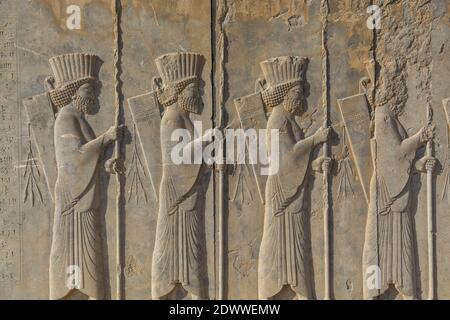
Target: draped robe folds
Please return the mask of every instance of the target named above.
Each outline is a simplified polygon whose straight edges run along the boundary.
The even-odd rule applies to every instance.
[[[205,254],[205,245],[204,235],[202,187],[197,183],[202,171],[202,164],[174,164],[171,160],[171,152],[178,141],[171,141],[171,135],[174,129],[185,128],[189,130],[193,139],[193,129],[188,124],[180,123],[180,119],[168,119],[164,115],[161,122],[161,140],[163,163],[163,173],[159,193],[159,209],[157,221],[155,245],[152,262],[152,298],[161,298],[168,295],[174,289],[177,284],[181,284],[185,290],[198,297],[202,298],[206,297],[204,281],[205,274],[203,261]]]
[[[390,285],[394,285],[400,293],[407,297],[415,297],[415,271],[414,248],[415,239],[414,220],[411,211],[411,177],[412,165],[415,155],[415,151],[405,153],[402,149],[402,143],[407,137],[406,132],[398,120],[388,115],[387,107],[383,106],[376,110],[375,138],[371,140],[374,163],[374,173],[371,180],[369,209],[366,228],[366,237],[363,256],[365,280],[368,276],[367,271],[370,266],[379,266],[381,273],[381,288],[369,288],[364,280],[364,298],[374,298],[385,292]]]
[[[102,298],[101,271],[100,265],[102,259],[97,224],[98,207],[97,184],[98,163],[103,147],[103,139],[94,140],[95,136],[85,119],[71,111],[62,108],[56,119],[54,135],[56,159],[58,172],[55,190],[55,211],[50,261],[50,299],[62,299],[75,288],[91,298],[98,299]],[[85,147],[87,142],[91,142],[89,148]]]
[[[305,200],[307,187],[307,180],[306,175],[309,169],[310,157],[313,146],[312,141],[305,147],[301,153],[294,151],[294,145],[303,138],[299,127],[286,117],[277,115],[269,117],[267,128],[269,136],[267,142],[270,149],[270,129],[279,129],[280,159],[279,173],[268,176],[265,192],[266,199],[263,236],[260,249],[258,271],[259,299],[269,299],[281,291],[284,285],[289,285],[296,293],[308,298],[312,297],[311,280],[311,251],[308,236],[309,221],[307,204]]]

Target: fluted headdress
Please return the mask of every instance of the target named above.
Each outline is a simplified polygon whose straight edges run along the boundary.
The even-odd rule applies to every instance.
[[[163,86],[162,90],[158,92],[158,99],[162,106],[167,106],[171,105],[177,101],[179,95],[188,84],[199,81],[205,63],[205,59],[203,55],[197,53],[185,52],[180,52],[178,53],[171,53],[160,56],[155,61],[159,73],[163,82]]]
[[[262,97],[265,104],[269,107],[274,107],[280,104],[290,89],[297,85],[302,85],[304,80],[304,75],[308,60],[307,58],[295,56],[281,56],[266,60],[260,63],[264,76],[268,86],[267,89],[262,92]]]
[[[50,98],[52,102],[56,107],[60,108],[68,104],[72,101],[72,98],[80,86],[98,78],[98,74],[100,66],[100,60],[98,56],[92,54],[78,53],[73,53],[71,54],[65,54],[51,58],[49,61],[54,77],[53,85],[55,89],[50,91]]]

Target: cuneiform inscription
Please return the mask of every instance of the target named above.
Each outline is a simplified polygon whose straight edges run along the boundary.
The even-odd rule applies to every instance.
[[[20,280],[20,228],[19,226],[20,216],[18,196],[19,195],[18,166],[19,161],[18,146],[19,144],[17,140],[18,134],[17,77],[17,69],[15,45],[15,23],[9,21],[8,17],[1,20],[8,22],[0,24],[0,282]]]

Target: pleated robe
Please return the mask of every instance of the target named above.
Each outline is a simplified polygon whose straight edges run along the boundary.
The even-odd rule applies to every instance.
[[[98,230],[99,226],[98,217],[98,164],[103,148],[103,139],[96,139],[87,122],[73,111],[67,111],[63,108],[58,115],[55,121],[55,150],[58,173],[55,188],[55,207],[53,232],[50,261],[50,299],[62,299],[75,288],[92,299],[101,299],[103,294],[101,244]]]
[[[309,169],[311,151],[313,147],[312,142],[307,145],[302,153],[294,152],[294,146],[297,142],[302,140],[302,134],[300,128],[293,122],[285,117],[271,116],[268,120],[267,130],[269,136],[267,140],[269,150],[271,141],[270,129],[279,129],[279,143],[280,147],[279,170],[277,174],[268,175],[265,192],[265,206],[263,235],[260,249],[258,267],[258,290],[260,299],[270,299],[282,290],[283,286],[289,285],[293,291],[307,298],[311,298],[312,294],[311,282],[312,278],[311,265],[312,261],[309,234],[309,212],[307,204],[307,173]]]
[[[371,180],[369,208],[366,227],[366,237],[363,255],[364,289],[364,298],[372,299],[382,294],[392,285],[403,295],[412,298],[416,296],[416,271],[414,247],[415,239],[414,218],[411,211],[411,196],[412,170],[415,151],[406,154],[401,151],[401,142],[407,138],[406,131],[397,119],[388,116],[387,106],[376,109],[376,126],[375,139],[371,140],[374,159],[374,173]],[[367,276],[366,271],[370,266],[378,266],[380,271],[379,288],[368,287],[366,283]]]
[[[171,157],[171,153],[174,147],[178,142],[171,139],[172,131],[178,129],[188,129],[193,139],[193,127],[178,118],[173,119],[163,116],[161,123],[161,140],[163,160],[163,173],[160,185],[159,196],[159,205],[156,232],[155,245],[152,260],[152,297],[157,300],[170,294],[176,285],[180,285],[191,294],[201,298],[206,298],[205,276],[205,265],[206,245],[204,237],[203,196],[202,186],[197,182],[201,177],[204,168],[202,164],[173,164]]]

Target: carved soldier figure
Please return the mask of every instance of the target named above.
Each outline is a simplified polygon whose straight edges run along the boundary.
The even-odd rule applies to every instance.
[[[189,294],[192,299],[207,299],[206,270],[206,244],[204,236],[204,205],[202,179],[205,175],[205,167],[201,161],[178,164],[172,160],[172,151],[181,142],[173,140],[172,135],[177,130],[188,132],[190,137],[194,137],[194,126],[189,114],[201,114],[203,107],[201,96],[201,75],[204,64],[204,58],[201,54],[183,52],[167,54],[159,57],[155,61],[161,78],[155,79],[155,91],[129,100],[132,115],[138,129],[142,147],[150,170],[153,183],[159,180],[159,205],[155,244],[152,261],[152,299],[170,299],[183,297]],[[193,155],[195,149],[199,150],[210,137],[200,137],[185,145],[184,152]],[[160,146],[154,141],[159,128]],[[157,163],[162,163],[162,176],[157,178],[160,168]]]
[[[49,60],[54,76],[47,79],[48,91],[45,95],[32,97],[25,103],[39,148],[39,152],[43,163],[49,185],[55,204],[53,232],[50,261],[50,299],[96,299],[103,298],[102,256],[99,229],[99,195],[98,174],[99,162],[106,146],[116,139],[121,129],[112,127],[105,133],[96,138],[84,115],[93,113],[96,102],[95,89],[100,60],[96,55],[76,53],[57,56]],[[40,114],[47,114],[48,110],[40,110],[34,106],[44,103],[44,98],[50,103],[56,118],[48,115],[47,124],[43,123]],[[48,139],[50,130],[53,140]],[[48,152],[54,148],[54,153]]]
[[[310,168],[311,152],[315,146],[327,141],[330,128],[320,129],[312,136],[305,138],[295,119],[295,115],[301,115],[304,111],[304,76],[307,59],[298,57],[281,57],[262,62],[261,66],[268,85],[267,89],[262,92],[262,98],[267,108],[272,111],[268,119],[267,127],[268,131],[267,145],[270,153],[271,128],[279,130],[279,172],[273,175],[268,176],[265,192],[265,212],[263,236],[260,250],[258,271],[259,293],[260,298],[265,299],[273,297],[285,286],[290,286],[300,300],[312,298],[312,290],[311,255],[308,235],[309,223],[307,199],[307,173]],[[321,157],[313,161],[312,168],[317,171],[321,171],[323,166],[328,166],[330,159]]]
[[[433,170],[436,162],[434,158],[426,156],[418,161],[414,161],[417,150],[433,137],[433,126],[427,125],[409,138],[406,131],[398,119],[398,115],[402,110],[398,107],[391,107],[387,105],[383,105],[375,109],[375,135],[371,140],[373,163],[374,169],[370,186],[370,195],[363,260],[364,273],[372,266],[378,266],[381,272],[378,286],[369,287],[365,280],[364,293],[365,299],[373,299],[388,291],[391,287],[397,289],[404,299],[414,299],[418,298],[416,290],[417,272],[416,265],[414,217],[412,211],[413,189],[413,176],[414,168],[421,172],[425,172],[429,169]]]
[[[330,132],[330,128],[320,128],[313,136],[305,137],[295,118],[305,113],[305,97],[304,90],[307,59],[302,57],[283,56],[263,61],[261,65],[267,85],[262,92],[238,99],[236,103],[240,116],[241,123],[246,130],[253,122],[262,124],[265,120],[253,121],[259,116],[255,110],[259,109],[259,115],[265,108],[270,114],[267,123],[267,134],[266,143],[269,156],[273,130],[277,130],[279,137],[279,171],[268,176],[265,188],[265,208],[263,236],[259,254],[258,277],[259,295],[260,299],[275,299],[284,287],[290,287],[296,294],[298,299],[306,299],[313,298],[311,265],[312,260],[309,235],[308,180],[308,174],[311,170],[320,171],[329,166],[330,158],[320,157],[311,162],[313,148],[327,140]],[[252,108],[247,119],[245,108]],[[247,123],[250,118],[254,119]]]

